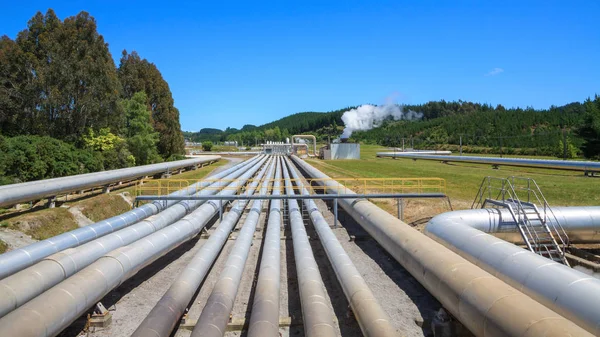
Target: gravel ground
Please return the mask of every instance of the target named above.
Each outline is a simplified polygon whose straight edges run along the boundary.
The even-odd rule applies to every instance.
[[[0,239],[8,245],[8,251],[26,246],[33,243],[38,241],[30,237],[30,236],[19,231],[6,228],[0,228]]]
[[[398,263],[392,258],[340,209],[340,222],[344,227],[334,229],[335,234],[383,308],[390,315],[393,325],[403,336],[428,336],[428,322],[441,305]],[[116,336],[129,336],[137,327],[206,240],[197,238],[183,245],[144,269],[104,298],[101,302],[112,311],[113,321],[109,328],[92,331],[84,335],[95,337]],[[291,317],[292,327],[280,329],[280,336],[303,336],[302,318],[291,235],[286,223],[282,231],[281,252],[281,282],[280,317]],[[306,227],[326,290],[329,303],[337,318],[338,336],[362,336],[360,328],[353,315],[341,287],[311,224],[308,220]],[[249,318],[258,268],[260,262],[263,230],[266,224],[266,216],[263,212],[259,221],[232,313],[234,319]],[[219,256],[189,309],[188,316],[191,320],[198,318],[208,298],[234,244],[234,240],[245,217],[245,213]],[[84,330],[85,317],[71,325],[61,336],[76,336]],[[333,226],[333,214],[329,211],[325,202],[318,200],[318,204],[328,222]],[[189,336],[190,332],[182,329],[173,334],[180,337]],[[244,336],[244,332],[226,332],[227,336]],[[218,224],[218,218],[208,233]],[[350,241],[350,235],[356,236],[356,240]]]

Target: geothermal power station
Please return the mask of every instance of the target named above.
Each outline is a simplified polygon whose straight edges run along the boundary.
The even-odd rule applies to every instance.
[[[0,187],[0,208],[43,199],[53,208],[57,197],[95,189],[107,191],[129,183],[136,192],[135,204],[127,212],[0,255],[0,336],[253,336],[600,336],[600,279],[574,266],[598,265],[571,254],[570,245],[600,243],[600,207],[550,207],[535,181],[523,177],[489,178],[483,181],[471,209],[444,212],[428,220],[421,231],[402,221],[402,200],[417,198],[447,200],[442,179],[407,179],[331,178],[300,157],[319,156],[329,159],[359,159],[359,144],[333,143],[320,151],[304,143],[264,143],[259,152],[231,159],[203,180],[180,181],[175,174],[225,160],[217,155],[200,155],[188,160],[4,186]],[[471,161],[493,165],[511,165],[578,170],[592,175],[600,169],[598,163],[444,156],[433,154],[377,153],[406,160]],[[379,207],[380,198],[398,201],[398,215]]]

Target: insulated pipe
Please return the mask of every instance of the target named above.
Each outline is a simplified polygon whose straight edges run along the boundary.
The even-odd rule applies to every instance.
[[[280,241],[282,220],[281,215],[281,200],[275,199],[270,202],[268,220],[257,282],[255,288],[255,292],[248,332],[248,337],[279,337],[279,314],[280,292]],[[276,196],[281,194],[281,161],[278,159],[272,191],[272,195]]]
[[[449,311],[473,333],[478,336],[592,336],[589,332],[471,263],[457,254],[411,227],[365,199],[343,199],[338,202],[349,215],[357,221],[373,238],[426,288]],[[330,178],[294,155],[293,160],[305,173],[314,178]],[[329,193],[339,193],[338,188],[347,193],[352,191],[334,181],[323,181]]]
[[[63,280],[69,277],[93,262],[100,257],[118,248],[129,244],[173,223],[200,206],[205,201],[195,200],[186,200],[169,207],[160,213],[130,226],[75,248],[63,251],[46,258],[40,262],[5,278],[0,281],[0,317],[1,317]],[[212,195],[217,193],[217,188],[224,186],[227,183],[217,182],[210,186],[215,188],[202,190],[196,195]],[[248,164],[224,178],[228,179],[236,179],[248,169]]]
[[[300,143],[294,143],[295,138],[308,138],[313,140],[313,156],[318,156],[316,145],[316,137],[313,135],[293,135],[292,138],[292,145],[297,145]],[[307,147],[307,155],[308,153],[308,145]]]
[[[314,201],[310,199],[304,199],[304,207],[307,209],[322,245],[341,285],[364,335],[381,337],[398,335],[392,324],[389,316],[380,305],[350,258],[347,254],[331,229]],[[297,184],[301,194],[310,195],[309,191],[300,184],[301,178],[290,161],[286,159],[290,171]]]
[[[595,335],[600,335],[600,280],[564,265],[551,260],[480,231],[477,227],[496,227],[501,219],[499,210],[491,209],[477,209],[448,212],[438,215],[431,219],[425,229],[427,235],[500,279],[577,324]],[[589,230],[594,224],[591,217],[585,216],[593,210],[598,214],[600,207],[575,207],[571,210],[567,207],[559,209],[565,225],[584,219]],[[595,228],[599,228],[600,218],[596,218]],[[574,219],[569,219],[568,214],[576,215]]]
[[[181,244],[195,237],[200,231],[217,212],[219,208],[219,201],[212,200],[207,202],[190,214],[173,224],[145,237],[128,246],[120,248],[104,256],[89,266],[0,319],[0,336],[55,336],[77,318],[113,289],[135,274],[141,269]],[[265,158],[238,179],[227,186],[234,188],[241,188],[246,181],[253,175],[266,160]],[[235,190],[227,189],[220,192],[219,195],[229,195],[236,194]]]
[[[167,291],[157,303],[131,336],[134,337],[169,337],[175,328],[201,283],[205,278],[244,209],[248,201],[236,201],[230,212],[225,215],[215,231],[211,235],[207,241],[195,255],[191,261],[172,284]],[[248,189],[247,193],[253,193],[258,185],[258,180],[255,180]],[[263,176],[266,166],[258,176]]]
[[[238,234],[237,238],[220,275],[211,293],[191,334],[192,337],[204,337],[208,336],[217,337],[221,337],[224,335],[235,300],[254,235],[259,218],[262,211],[262,206],[263,200],[257,200],[253,202],[242,227]],[[260,195],[267,195],[274,169],[274,165],[271,165],[259,192]]]
[[[336,336],[332,310],[327,303],[324,285],[309,242],[301,212],[297,200],[291,199],[288,202],[288,210],[291,226],[294,255],[298,280],[305,335],[308,337],[320,336]],[[285,180],[285,187],[287,195],[295,195],[294,190],[286,167],[282,166],[283,173]]]
[[[549,160],[514,158],[501,158],[487,157],[465,156],[446,156],[422,154],[410,154],[383,152],[378,152],[376,157],[390,157],[428,160],[432,160],[448,162],[462,162],[486,164],[497,165],[525,167],[543,168],[569,170],[591,172],[600,172],[600,162],[584,161]]]
[[[206,156],[203,158],[199,158],[134,167],[115,170],[92,173],[50,179],[17,184],[8,185],[0,188],[0,207],[3,207],[33,200],[36,200],[99,186],[103,186],[121,181],[136,179],[142,176],[152,175],[173,170],[219,160],[221,156]]]
[[[8,252],[0,255],[0,279],[12,274],[37,262],[48,256],[68,248],[72,248],[128,226],[159,212],[166,207],[176,203],[178,201],[157,201],[152,203],[146,204],[117,216],[97,222],[94,224],[79,228]],[[249,160],[232,167],[210,177],[218,179],[224,177],[237,170],[258,160],[258,156]],[[213,183],[204,181],[193,185],[183,190],[172,193],[171,195],[187,195],[197,192],[198,189],[211,185]]]
[[[567,234],[569,243],[600,243],[600,207],[596,206],[581,206],[577,207],[552,207],[552,213],[546,216],[550,227],[556,227],[561,226]],[[519,231],[509,210],[502,208],[497,209],[488,208],[484,209],[476,209],[465,211],[458,211],[464,224],[486,233],[490,233],[494,236],[508,242],[515,243],[523,243],[523,239]],[[545,217],[543,209],[539,209],[541,216]],[[558,224],[555,222],[558,218]],[[483,221],[484,218],[488,220]]]

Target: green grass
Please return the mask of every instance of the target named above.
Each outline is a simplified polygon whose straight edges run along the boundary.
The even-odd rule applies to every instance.
[[[56,208],[42,210],[31,213],[18,216],[5,221],[9,225],[6,227],[17,230],[29,235],[36,240],[43,240],[74,229],[79,228],[73,216],[67,209],[58,207]]]
[[[397,178],[438,177],[446,180],[448,196],[454,201],[458,201],[463,205],[470,205],[476,195],[483,178],[487,176],[501,177],[520,176],[533,178],[537,182],[549,203],[554,206],[581,205],[600,205],[600,178],[585,177],[581,172],[562,171],[558,170],[509,167],[502,166],[498,169],[492,169],[490,165],[462,163],[443,164],[437,161],[383,158],[376,158],[376,152],[389,151],[380,146],[368,145],[361,145],[361,160],[347,160],[325,161],[313,159],[306,160],[327,174],[335,178],[346,177],[353,175],[363,177],[392,177]]]

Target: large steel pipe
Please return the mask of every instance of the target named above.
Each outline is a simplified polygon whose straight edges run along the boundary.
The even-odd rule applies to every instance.
[[[165,210],[142,221],[120,230],[87,243],[76,248],[72,248],[50,256],[36,264],[7,277],[0,281],[0,317],[15,309],[39,294],[82,269],[103,255],[120,247],[124,246],[165,227],[173,223],[200,206],[204,202],[199,200],[186,200],[171,206]],[[226,182],[218,181],[211,184],[211,188],[200,191],[197,195],[212,195],[217,193],[219,188],[225,186]],[[228,179],[235,179],[244,173],[250,166],[246,165],[224,177]]]
[[[379,337],[388,336],[396,336],[398,335],[391,323],[389,315],[385,312],[378,302],[352,261],[343,248],[320,211],[314,200],[309,199],[305,199],[304,204],[315,228],[329,260],[341,285],[345,295],[365,336],[375,336]],[[288,159],[286,159],[291,173],[297,184],[301,183],[301,177]],[[299,185],[300,194],[309,195],[309,192],[303,185]]]
[[[542,217],[546,217],[550,227],[556,227],[561,226],[567,235],[570,243],[600,243],[600,207],[596,206],[580,206],[576,207],[552,207],[552,214],[545,215],[543,209],[539,210]],[[477,209],[465,211],[456,211],[455,215],[460,217],[463,224],[479,230],[483,232],[492,234],[496,237],[512,243],[523,243],[523,239],[508,209]]]
[[[288,201],[288,211],[291,227],[293,246],[303,319],[305,335],[309,337],[320,336],[336,336],[336,331],[334,327],[333,313],[327,302],[324,286],[306,231],[300,208],[296,200],[293,199]],[[294,189],[287,168],[282,167],[285,180],[285,187],[287,195],[295,195]]]
[[[207,156],[204,158],[198,158],[140,166],[114,170],[64,177],[18,184],[7,185],[0,189],[0,207],[10,206],[18,203],[31,201],[91,188],[99,186],[103,186],[122,181],[132,180],[143,176],[147,176],[216,161],[220,159],[220,156]]]
[[[359,223],[376,241],[406,269],[460,321],[477,336],[592,336],[589,332],[468,261],[457,254],[411,227],[365,199],[343,199],[338,202],[349,215]],[[312,178],[331,179],[298,157],[292,156],[293,161]],[[351,191],[334,181],[321,181],[327,185],[328,193],[339,193],[342,188],[345,194]]]
[[[200,231],[217,212],[220,206],[218,201],[212,200],[207,202],[196,210],[175,223],[143,238],[128,246],[120,248],[104,256],[74,275],[0,319],[0,336],[54,336],[62,330],[110,291],[135,274],[141,269],[181,244],[196,236]],[[245,173],[237,180],[228,185],[228,189],[221,191],[218,195],[233,195],[253,175],[266,160],[266,157]]]
[[[376,157],[388,157],[414,159],[431,160],[447,162],[461,162],[485,164],[510,166],[525,167],[543,168],[580,171],[589,172],[600,172],[600,162],[584,161],[550,160],[534,159],[512,158],[479,157],[473,156],[454,156],[440,155],[418,154],[405,154],[401,152],[396,153],[392,152],[378,152]]]
[[[38,262],[44,258],[60,251],[80,245],[131,225],[159,212],[165,208],[178,202],[177,201],[157,202],[146,204],[132,210],[105,220],[58,235],[0,255],[0,279]],[[211,179],[219,179],[245,166],[250,165],[260,158],[256,157],[239,164],[215,175],[211,176]],[[193,185],[183,190],[170,194],[173,195],[188,195],[212,184],[212,182],[203,181]]]
[[[248,337],[274,337],[279,336],[279,314],[280,292],[280,242],[282,218],[281,215],[281,200],[275,199],[270,202],[268,219],[257,283],[256,283],[254,299],[252,307],[248,333]],[[276,196],[281,194],[281,160],[278,160],[273,186],[272,194]]]
[[[228,212],[208,240],[195,255],[190,262],[173,283],[132,335],[134,337],[166,337],[170,336],[198,288],[208,273],[233,228],[247,205],[248,201],[236,201],[230,212]],[[248,189],[246,193],[253,193],[258,185],[258,180],[255,180]],[[257,176],[262,177],[267,166]]]
[[[505,212],[494,209],[478,209],[447,212],[432,218],[426,226],[425,234],[507,283],[596,335],[600,335],[600,280],[564,265],[551,260],[480,231],[475,228],[497,228],[502,219],[501,215],[510,216]],[[568,229],[570,223],[588,229],[594,228],[599,229],[600,218],[596,218],[595,227],[593,217],[589,217],[590,212],[598,214],[600,207],[574,207],[569,211],[569,207],[557,208],[556,213],[561,215],[561,223]],[[569,219],[569,214],[575,215]]]
[[[263,200],[254,200],[227,260],[223,269],[204,307],[196,325],[193,330],[191,336],[194,337],[221,337],[224,335],[235,300],[239,286],[246,263],[256,228],[262,209]],[[267,195],[270,182],[273,175],[274,168],[271,166],[261,187],[259,195]]]

